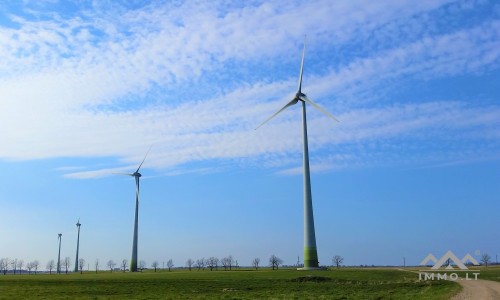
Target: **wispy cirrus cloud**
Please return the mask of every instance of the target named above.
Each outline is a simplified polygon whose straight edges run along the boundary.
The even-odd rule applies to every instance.
[[[449,16],[450,9],[467,16],[472,9],[449,1],[423,1],[409,5],[401,1],[359,4],[325,1],[280,4],[262,3],[225,7],[221,4],[195,3],[152,3],[130,9],[118,5],[114,11],[105,6],[88,6],[79,13],[41,21],[22,16],[11,16],[17,27],[0,27],[0,56],[8,58],[0,62],[0,92],[3,96],[0,114],[0,132],[5,146],[0,149],[0,157],[19,160],[77,156],[90,157],[114,156],[123,158],[118,163],[132,164],[140,159],[145,147],[154,143],[156,153],[151,155],[151,167],[168,168],[199,161],[243,159],[251,165],[258,160],[260,165],[286,168],[296,164],[296,153],[300,152],[299,116],[296,110],[288,110],[258,131],[252,129],[290,100],[296,87],[300,49],[296,44],[308,33],[304,87],[310,97],[342,120],[341,124],[333,124],[309,108],[311,148],[318,150],[323,170],[339,167],[339,162],[367,164],[367,151],[361,148],[347,155],[353,144],[365,145],[379,140],[391,145],[410,139],[420,140],[424,136],[430,136],[432,140],[451,139],[458,152],[469,146],[457,146],[460,139],[498,145],[498,104],[479,109],[470,103],[432,97],[424,102],[414,103],[391,93],[396,85],[412,85],[412,80],[426,81],[457,76],[477,76],[498,69],[500,52],[500,18],[492,17],[451,30],[418,27],[425,20],[436,26],[436,16]],[[67,177],[84,178],[103,176],[115,168],[110,167],[104,170],[69,173]],[[390,153],[391,149],[379,145],[373,152]],[[376,46],[376,51],[367,52],[363,42]],[[359,53],[348,51],[353,45],[360,45]],[[472,151],[489,152],[491,147],[485,146]],[[429,145],[421,157],[436,150]],[[306,14],[315,18],[302,18]]]

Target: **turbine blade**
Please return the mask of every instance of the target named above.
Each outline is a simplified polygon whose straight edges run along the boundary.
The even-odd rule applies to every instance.
[[[134,176],[134,174],[130,173],[113,173],[111,174],[119,175],[123,175]]]
[[[136,173],[139,172],[140,169],[146,158],[152,147],[152,145],[151,145],[145,156],[143,160],[139,166],[136,171]]]
[[[334,120],[338,122],[340,121],[337,119],[332,115],[315,103],[306,96],[301,94],[300,99],[310,104]]]
[[[277,112],[267,119],[257,127],[254,129],[256,130],[262,126],[277,115],[284,110],[290,106],[291,106],[297,103],[298,101],[299,100],[295,98],[289,102],[282,108]]]
[[[298,92],[301,93],[302,76],[303,72],[304,59],[305,53],[306,37],[304,37],[304,42],[302,58],[301,63],[300,73],[298,85]]]

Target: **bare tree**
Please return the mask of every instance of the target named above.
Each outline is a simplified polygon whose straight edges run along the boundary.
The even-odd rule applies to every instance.
[[[17,267],[19,271],[20,276],[22,273],[22,269],[24,265],[24,261],[22,260],[18,260],[17,263]]]
[[[224,268],[224,269],[226,272],[229,267],[229,264],[228,257],[225,257],[220,260],[221,264]]]
[[[141,271],[142,273],[143,269],[147,268],[146,267],[146,262],[144,260],[140,260],[139,263],[139,268]]]
[[[167,266],[169,270],[170,273],[171,269],[174,265],[172,259],[169,259],[167,262]]]
[[[201,268],[202,271],[205,271],[205,267],[207,266],[207,260],[203,257],[201,258],[197,260],[196,259],[196,263],[198,266],[198,271]]]
[[[278,269],[280,264],[282,264],[282,260],[278,257],[273,254],[269,259],[269,262],[273,269],[273,270]]]
[[[234,257],[233,259],[232,255],[228,255],[230,256],[226,257],[229,268],[229,270],[232,270],[232,266],[234,263]]]
[[[50,260],[47,264],[46,268],[47,268],[48,271],[49,269],[49,273],[50,275],[55,266],[55,262],[54,260]]]
[[[4,258],[1,258],[0,261],[0,270],[5,276],[4,269]]]
[[[110,269],[111,273],[112,272],[114,267],[115,267],[116,263],[112,260],[109,260],[107,263],[107,265]]]
[[[211,272],[214,268],[216,269],[218,268],[219,260],[217,257],[211,257],[206,260],[207,267],[208,266],[210,269]]]
[[[26,265],[26,267],[30,276],[31,272],[31,271],[33,267],[32,262],[28,262]]]
[[[35,276],[36,274],[39,266],[39,262],[38,260],[34,260],[32,263],[32,264],[34,271]]]
[[[231,270],[232,266],[233,262],[234,264],[234,260],[231,254],[228,256],[221,259],[220,260],[221,265],[223,266],[225,271],[228,269]]]
[[[212,271],[215,265],[214,261],[215,257],[210,257],[206,260],[206,264],[207,266],[210,270],[211,271]]]
[[[155,273],[156,272],[159,265],[158,261],[154,261],[151,266],[153,268],[154,268]]]
[[[2,271],[5,276],[8,270],[8,266],[9,262],[8,263],[8,258],[3,258],[1,259],[0,260],[0,267],[1,273]]]
[[[71,265],[71,261],[70,257],[65,257],[65,259],[63,261],[63,265],[65,269],[65,273],[67,274],[69,269],[70,269]]]
[[[481,263],[482,261],[485,265],[487,269],[488,266],[489,261],[490,263],[491,258],[489,254],[485,253],[484,252],[481,256]]]
[[[253,259],[252,264],[255,268],[257,270],[259,266],[260,260],[260,258],[254,258],[254,261]]]
[[[447,267],[451,265],[451,259],[449,258],[445,261],[444,266],[448,266]]]
[[[78,264],[80,271],[81,275],[83,273],[83,269],[85,264],[85,259],[81,258],[80,258],[78,262]]]
[[[128,262],[127,259],[123,259],[121,263],[121,267],[123,272],[127,271],[126,270],[126,267]]]
[[[94,264],[95,268],[95,272],[97,273],[99,269],[99,259],[96,259]]]
[[[189,271],[191,271],[192,267],[194,263],[194,262],[190,257],[186,262],[186,266],[188,267]]]
[[[11,267],[12,265],[12,270],[14,271],[14,275],[16,274],[17,268],[17,259],[13,259],[10,261]]]
[[[341,264],[342,264],[344,259],[339,255],[335,255],[332,260],[334,265],[335,265],[337,269],[338,269]]]
[[[199,259],[197,259],[195,265],[197,266],[198,270],[198,272],[201,268],[202,269],[204,270],[206,262],[207,261],[203,258]]]

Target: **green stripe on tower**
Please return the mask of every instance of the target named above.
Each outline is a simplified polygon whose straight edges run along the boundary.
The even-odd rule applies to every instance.
[[[317,252],[317,248],[315,247],[304,247],[304,268],[315,268],[319,267],[318,260]]]

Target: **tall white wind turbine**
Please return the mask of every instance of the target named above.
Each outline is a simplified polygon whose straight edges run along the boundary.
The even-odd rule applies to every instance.
[[[61,270],[60,265],[61,267],[60,262],[60,253],[61,247],[62,233],[60,233],[58,234],[59,246],[58,256],[57,267],[57,273],[59,274]]]
[[[134,173],[115,173],[113,174],[123,175],[134,176],[136,183],[136,203],[135,212],[134,231],[133,238],[132,257],[130,263],[130,272],[138,272],[137,264],[138,242],[138,218],[139,196],[139,178],[142,176],[139,171],[147,156],[152,146],[151,146],[137,169]]]
[[[336,118],[308,98],[302,91],[302,79],[304,62],[305,48],[305,39],[304,44],[300,72],[298,86],[298,91],[296,92],[295,97],[282,108],[266,120],[255,129],[257,129],[266,123],[284,110],[300,101],[302,104],[302,118],[303,140],[303,174],[304,196],[304,266],[301,270],[309,270],[320,269],[318,259],[316,244],[311,191],[308,148],[306,114],[306,108],[305,104],[308,103],[329,117],[338,122]]]
[[[79,242],[80,230],[81,224],[79,222],[79,218],[76,224],[76,225],[78,229],[77,243],[76,254],[75,263],[74,272],[78,272],[79,256]]]

